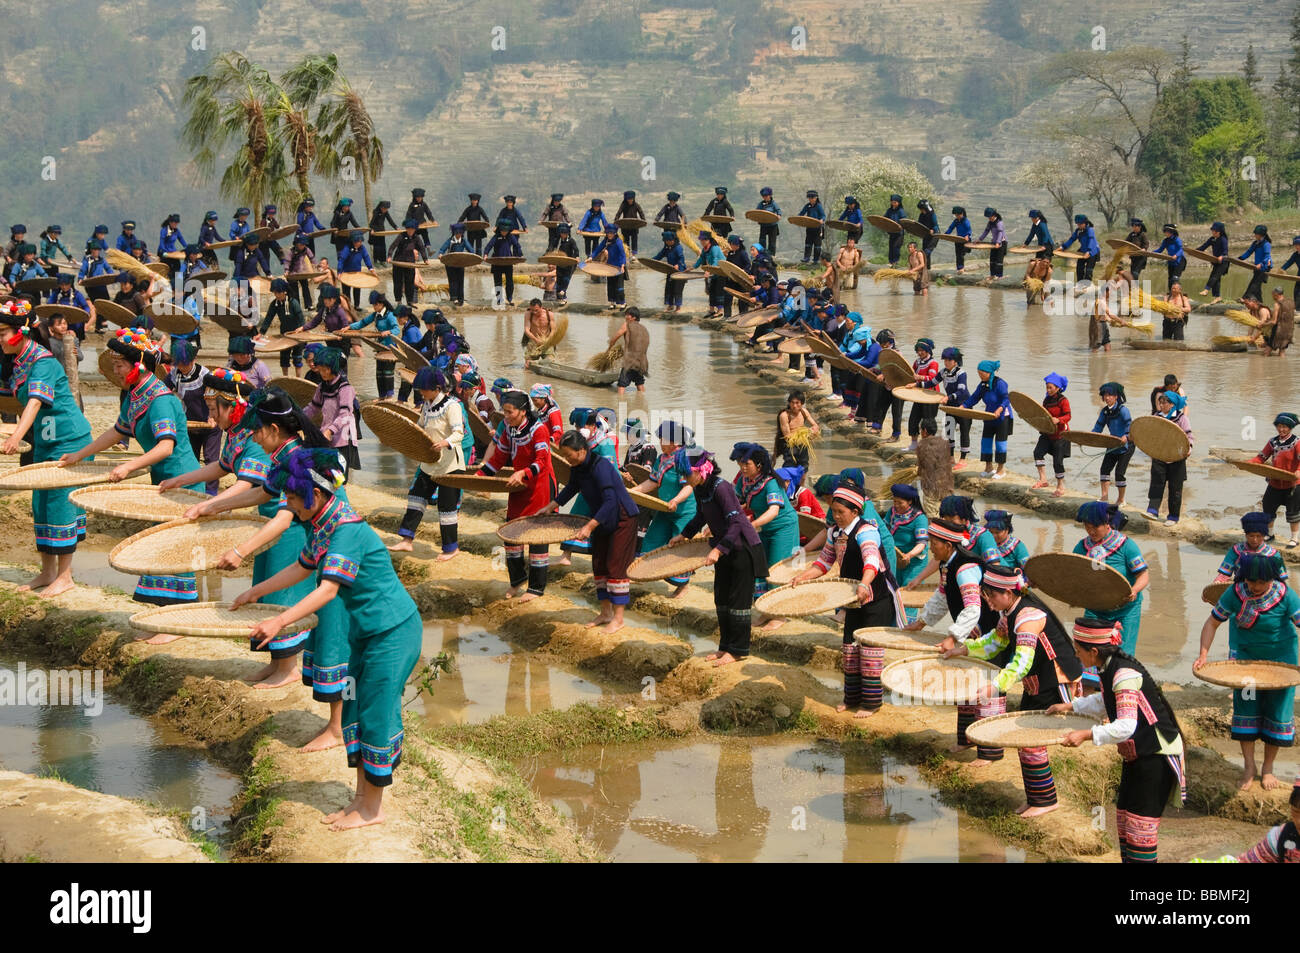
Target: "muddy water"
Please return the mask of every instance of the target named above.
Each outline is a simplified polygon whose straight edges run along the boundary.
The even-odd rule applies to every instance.
[[[138,800],[205,819],[207,833],[221,844],[228,832],[233,802],[240,788],[239,778],[209,760],[201,750],[187,744],[180,734],[155,721],[135,715],[125,706],[105,697],[101,713],[91,716],[85,708],[62,705],[0,705],[0,767],[25,773],[55,776],[75,786],[111,795]],[[0,655],[0,667],[15,672],[19,660]]]
[[[942,804],[910,765],[859,750],[803,741],[748,739],[667,747],[638,745],[546,755],[520,766],[536,790],[617,861],[872,861],[876,862],[935,861],[1016,862],[1035,859],[1023,851],[1001,845],[974,822]]]
[[[538,655],[513,646],[499,637],[480,628],[443,621],[432,621],[425,624],[422,657],[429,658],[446,651],[452,660],[452,673],[443,673],[434,685],[432,696],[422,691],[413,708],[427,718],[438,722],[479,723],[498,715],[528,715],[551,709],[563,709],[581,702],[598,703],[608,690]]]

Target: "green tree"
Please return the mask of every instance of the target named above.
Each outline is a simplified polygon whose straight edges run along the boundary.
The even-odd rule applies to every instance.
[[[289,100],[297,109],[308,110],[316,105],[318,111],[314,125],[318,133],[316,165],[322,175],[336,179],[345,172],[347,159],[355,164],[360,174],[366,211],[372,208],[371,185],[382,175],[384,166],[384,145],[375,130],[373,121],[361,93],[354,88],[339,66],[336,54],[306,56],[280,76]]]
[[[190,111],[182,129],[182,140],[191,151],[194,164],[201,181],[207,182],[215,173],[219,157],[229,144],[239,143],[230,163],[221,173],[219,188],[223,196],[254,208],[284,194],[286,170],[276,124],[268,114],[267,102],[275,86],[266,70],[253,64],[239,52],[225,52],[215,57],[205,71],[187,80],[182,105]]]
[[[1253,47],[1253,43],[1249,44],[1242,72],[1243,78],[1250,89],[1254,92],[1258,92],[1259,76],[1257,58]]]

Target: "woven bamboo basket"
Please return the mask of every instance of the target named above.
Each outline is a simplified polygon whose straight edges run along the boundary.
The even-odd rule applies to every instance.
[[[124,540],[110,551],[109,564],[120,572],[136,575],[181,574],[214,571],[222,554],[245,541],[266,523],[267,519],[254,515],[223,514],[201,517],[196,520],[173,520],[142,531]],[[255,556],[272,545],[268,543],[254,551],[242,553],[245,558]]]
[[[204,285],[210,284],[225,280],[230,276],[227,273],[218,269],[204,269],[206,270],[195,272],[191,272],[186,280],[187,283],[194,282]]]
[[[123,461],[119,460],[97,461],[84,461],[61,469],[56,461],[42,462],[0,473],[0,491],[10,492],[14,491],[64,489],[109,482],[109,475],[112,469]]]
[[[441,451],[430,436],[405,414],[371,403],[362,406],[361,413],[364,422],[382,444],[419,463],[434,463],[441,457]]]
[[[1112,611],[1126,604],[1133,593],[1131,587],[1122,574],[1103,562],[1093,560],[1081,554],[1057,552],[1039,554],[1031,557],[1023,567],[1025,576],[1033,587],[1048,596],[1070,605],[1098,611]]]
[[[887,367],[892,367],[907,375],[908,381],[916,379],[912,364],[900,353],[893,349],[882,349],[879,354],[879,366],[882,371]]]
[[[0,425],[0,444],[13,435],[17,425]],[[23,454],[31,451],[32,448],[31,443],[25,440],[20,440],[14,452],[17,454]]]
[[[891,388],[891,396],[910,402],[929,405],[941,405],[945,397],[936,390],[921,388],[917,386],[902,386]]]
[[[824,221],[811,216],[795,215],[787,216],[787,221],[792,225],[799,228],[814,229],[823,227]]]
[[[231,335],[244,335],[248,331],[240,315],[222,306],[209,302],[205,302],[205,316],[222,330]]]
[[[493,431],[474,408],[467,408],[465,415],[471,432],[476,443],[490,443],[493,436]]]
[[[97,315],[103,319],[123,327],[129,327],[137,316],[124,306],[106,299],[101,299],[95,302]]]
[[[1253,462],[1249,460],[1228,461],[1239,470],[1270,479],[1291,483],[1295,483],[1300,476],[1299,474],[1265,464]]]
[[[634,485],[638,485],[651,479],[651,470],[644,466],[637,464],[628,464],[626,468],[627,473],[632,477],[635,482]]]
[[[183,335],[192,333],[198,327],[198,323],[190,313],[183,308],[178,307],[169,299],[157,298],[150,302],[147,311],[157,329],[169,334],[178,334]]]
[[[1133,419],[1130,430],[1130,437],[1137,448],[1154,459],[1167,463],[1172,463],[1187,459],[1190,452],[1190,444],[1185,434],[1179,426],[1169,419],[1155,416],[1144,416]]]
[[[603,262],[586,262],[580,268],[587,274],[594,277],[612,277],[620,274],[622,270],[620,267]]]
[[[648,256],[638,256],[637,260],[639,264],[643,265],[653,271],[663,274],[671,274],[676,270],[674,266],[669,264],[665,261],[660,260],[656,260]]]
[[[786,338],[777,347],[778,352],[786,354],[800,355],[810,353],[812,349],[803,338]]]
[[[521,256],[490,256],[483,259],[490,266],[509,267],[525,263],[526,259]]]
[[[364,290],[376,288],[379,283],[378,277],[365,272],[341,272],[339,276],[339,283],[345,287],[354,288]]]
[[[811,555],[801,551],[787,558],[769,566],[767,579],[769,584],[776,586],[784,586],[789,584],[795,576],[811,565],[815,559],[815,555]]]
[[[1094,719],[1076,714],[1050,714],[1040,711],[1006,713],[981,719],[970,725],[967,730],[967,737],[973,743],[990,747],[1015,748],[1029,748],[1060,744],[1068,732],[1079,730],[1090,730],[1101,722]]]
[[[287,394],[300,406],[304,406],[311,402],[318,386],[311,381],[304,378],[281,376],[269,380],[267,386],[280,388]]]
[[[752,289],[754,282],[753,277],[741,267],[730,261],[724,260],[718,266],[722,273],[728,280]]]
[[[273,336],[255,342],[255,349],[257,353],[279,353],[300,346],[300,342],[285,336]]]
[[[549,514],[522,517],[510,521],[497,528],[497,535],[503,542],[513,545],[538,545],[562,543],[573,538],[576,532],[588,522],[591,517],[567,514]]]
[[[1227,582],[1209,584],[1203,588],[1201,596],[1203,602],[1212,606],[1216,605],[1225,592],[1230,588],[1232,584]]]
[[[628,576],[633,581],[653,581],[686,574],[697,570],[706,565],[706,557],[712,548],[707,537],[690,540],[677,546],[665,546],[641,555],[629,565]]]
[[[896,222],[883,216],[875,215],[867,215],[865,218],[867,223],[890,234],[901,232],[901,226]]]
[[[674,281],[686,281],[707,278],[708,276],[704,271],[694,271],[688,270],[686,271],[675,272],[668,277]]]
[[[106,380],[119,389],[125,388],[125,380],[116,374],[113,368],[113,357],[115,352],[106,348],[100,352],[97,361],[99,371]]]
[[[898,222],[902,229],[913,236],[923,239],[931,237],[932,231],[916,221],[908,219],[902,219]]]
[[[984,410],[944,404],[939,407],[947,415],[975,420],[987,421],[996,419],[995,414]]]
[[[750,209],[745,212],[745,218],[761,225],[770,224],[774,224],[780,220],[780,215],[771,211],[760,209]]]
[[[246,638],[256,625],[285,611],[289,607],[271,604],[251,603],[235,609],[227,602],[207,602],[150,608],[134,614],[128,620],[137,631],[167,633],[191,637],[222,638]],[[314,615],[308,615],[285,629],[280,634],[315,628],[319,619]]]
[[[434,482],[440,485],[464,490],[495,494],[506,494],[518,491],[507,486],[507,478],[503,476],[492,476],[464,473],[451,473],[434,477]],[[520,490],[525,489],[527,485],[517,488]]]
[[[856,629],[852,634],[855,641],[859,645],[906,651],[917,653],[938,654],[941,650],[937,647],[947,637],[944,633],[928,631],[913,631],[900,628],[884,626],[870,626]]]
[[[656,512],[671,512],[666,502],[655,496],[631,489],[627,490],[633,501],[639,508]]]
[[[319,343],[324,343],[328,344],[340,340],[341,334],[314,329],[312,330],[301,330],[290,332],[284,336],[292,338],[302,344]]]
[[[445,268],[468,268],[476,266],[483,262],[483,258],[479,255],[467,252],[451,252],[441,256],[441,261]]]
[[[1028,395],[1018,391],[1010,391],[1009,396],[1009,401],[1015,414],[1040,433],[1050,436],[1054,435],[1056,428],[1055,419],[1039,401]]]
[[[910,370],[904,371],[894,365],[887,365],[879,368],[884,379],[884,383],[891,391],[895,388],[902,388],[911,386],[916,383],[916,375]]]
[[[814,538],[826,528],[824,520],[810,514],[800,512],[797,514],[800,534],[810,539]]]
[[[909,699],[914,703],[932,705],[948,705],[963,704],[975,699],[984,688],[992,683],[999,671],[998,667],[984,661],[960,656],[948,659],[942,659],[932,654],[907,658],[887,665],[880,674],[883,687],[901,699]]]
[[[906,608],[920,609],[927,603],[934,590],[922,590],[904,589],[899,592],[900,599],[905,609]]]
[[[755,608],[770,616],[785,617],[810,616],[835,611],[856,602],[858,598],[858,587],[855,582],[836,578],[828,579],[824,578],[796,585],[788,585],[767,591],[754,601]]]
[[[1238,690],[1249,688],[1259,691],[1282,690],[1300,685],[1300,666],[1287,663],[1258,660],[1238,660],[1211,661],[1193,672],[1198,678],[1209,683]]]
[[[1088,431],[1068,430],[1063,434],[1063,438],[1074,444],[1085,447],[1109,450],[1121,447],[1123,443],[1120,438],[1107,433],[1095,433]]]
[[[541,255],[538,259],[539,263],[554,266],[557,268],[571,268],[576,267],[579,262],[578,259],[556,252],[552,252]]]
[[[413,422],[418,422],[421,415],[418,409],[393,399],[374,399],[363,402],[362,406],[375,406],[398,414]]]
[[[82,487],[69,494],[70,501],[90,513],[104,516],[155,523],[166,522],[183,518],[185,510],[210,498],[204,493],[181,488],[160,491],[157,486],[148,484],[106,484]]]

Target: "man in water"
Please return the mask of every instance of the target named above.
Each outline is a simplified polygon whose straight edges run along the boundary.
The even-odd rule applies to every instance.
[[[537,349],[531,355],[541,357],[540,347],[556,328],[553,311],[546,309],[540,299],[535,298],[530,301],[525,317],[526,324],[523,338],[521,342],[525,350],[525,368],[530,367],[530,349]]]

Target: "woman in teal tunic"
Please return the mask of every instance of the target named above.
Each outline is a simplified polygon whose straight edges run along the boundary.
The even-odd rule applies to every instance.
[[[696,503],[692,489],[677,471],[674,458],[678,450],[694,443],[694,435],[690,429],[675,421],[668,420],[661,423],[656,432],[662,451],[656,460],[649,478],[636,487],[638,491],[655,495],[669,505],[671,512],[654,512],[641,544],[641,552],[647,552],[664,546],[674,537],[681,534],[683,529],[696,514]],[[689,582],[691,573],[667,578],[668,582],[676,587],[671,597],[676,598],[684,592]]]
[[[348,633],[349,623],[343,601],[335,598],[316,612],[318,624],[301,640],[297,631],[278,636],[261,649],[255,640],[249,640],[254,651],[270,651],[273,662],[257,674],[263,679],[255,687],[274,687],[272,683],[282,684],[286,668],[293,678],[294,656],[301,650],[301,682],[312,689],[314,700],[329,703],[329,716],[325,729],[302,748],[308,752],[342,745],[342,694],[347,681]],[[254,582],[260,582],[295,562],[307,539],[307,527],[294,519],[283,494],[264,483],[225,492],[192,508],[186,516],[210,515],[253,505],[271,521],[220,558],[219,568],[233,571],[242,565],[244,555],[270,543],[270,548],[254,559]],[[240,420],[231,428],[234,439],[250,440],[262,449],[271,467],[284,464],[293,452],[303,447],[328,448],[329,441],[285,392],[276,387],[254,391]],[[278,594],[274,601],[288,603],[306,595],[314,586],[306,579],[300,591]],[[345,488],[339,487],[334,495],[346,501]]]
[[[735,444],[730,459],[738,461],[740,473],[735,483],[738,500],[748,512],[762,544],[770,567],[790,557],[800,549],[798,515],[790,501],[782,481],[776,476],[771,458],[766,448],[754,443],[744,442]],[[770,588],[767,578],[760,577],[755,580],[755,598]],[[762,624],[762,628],[774,628],[785,620],[770,617]]]
[[[22,439],[31,442],[34,463],[52,461],[88,442],[91,429],[72,394],[64,370],[52,353],[31,340],[25,331],[31,307],[26,300],[15,300],[0,307],[0,322],[7,326],[3,334],[3,352],[14,357],[9,386],[23,409],[12,434],[4,442],[3,453],[13,455]],[[69,490],[35,490],[32,495],[32,509],[37,549],[41,557],[41,572],[18,590],[44,589],[40,596],[49,598],[73,588],[72,561],[78,542],[85,537],[85,511],[69,502]]]
[[[349,765],[357,769],[356,795],[350,804],[326,818],[337,831],[383,822],[382,795],[401,759],[403,738],[401,702],[404,688],[421,655],[422,625],[416,606],[397,576],[385,545],[374,530],[335,492],[344,479],[337,453],[327,449],[299,449],[272,470],[268,485],[285,493],[287,506],[308,529],[308,541],[297,561],[235,599],[237,606],[286,589],[314,576],[318,582],[314,591],[277,616],[256,626],[251,635],[264,642],[337,598],[343,601],[349,621],[349,673],[356,689],[343,698],[343,735]]]
[[[604,407],[596,410],[588,408],[574,408],[569,415],[569,423],[585,435],[588,441],[588,451],[607,458],[618,468],[617,452],[614,431],[617,425],[617,416],[613,410]],[[564,555],[556,565],[570,565],[572,553],[591,555],[590,541],[573,539],[564,542],[560,545]],[[592,512],[580,494],[574,500],[570,510],[571,515],[591,516]],[[559,456],[553,452],[552,457]]]
[[[145,332],[133,329],[121,329],[106,344],[113,352],[113,371],[127,383],[116,424],[79,450],[67,453],[59,459],[65,465],[78,462],[115,445],[124,437],[134,437],[144,452],[114,468],[110,473],[110,481],[118,482],[147,467],[156,486],[169,478],[197,470],[200,466],[187,436],[187,419],[182,401],[153,373],[162,356],[159,347]],[[195,575],[188,573],[175,575],[149,574],[139,577],[133,598],[138,601],[159,606],[194,602],[198,599]],[[174,640],[177,636],[159,635],[148,639],[151,644],[160,644]],[[186,488],[203,491],[203,482],[185,484]]]
[[[899,568],[896,579],[900,586],[905,586],[925,569],[928,559],[928,540],[929,520],[921,509],[919,492],[911,484],[895,484],[891,487],[892,505],[885,517],[890,531],[894,538]]]
[[[1075,519],[1083,524],[1087,535],[1075,545],[1073,552],[1095,560],[1100,560],[1123,575],[1133,589],[1130,601],[1118,609],[1105,611],[1089,610],[1092,615],[1105,621],[1120,623],[1121,629],[1121,651],[1131,656],[1136,652],[1145,589],[1150,581],[1147,565],[1137,545],[1119,530],[1128,522],[1117,505],[1101,501],[1093,501],[1080,506]],[[1085,669],[1083,679],[1093,690],[1099,690],[1100,682],[1095,670]]]
[[[1204,665],[1218,626],[1225,620],[1229,622],[1229,658],[1281,662],[1294,665],[1300,662],[1296,628],[1300,626],[1300,596],[1277,578],[1277,562],[1264,554],[1246,554],[1237,566],[1234,585],[1225,592],[1202,627],[1199,655],[1193,666],[1195,670]],[[1243,791],[1252,785],[1256,771],[1254,748],[1258,739],[1264,742],[1264,760],[1260,769],[1261,785],[1267,790],[1280,786],[1273,767],[1279,748],[1294,745],[1294,720],[1295,688],[1274,690],[1234,691],[1231,736],[1240,743],[1244,762],[1240,786]]]
[[[1022,569],[1029,558],[1029,553],[1024,543],[1013,535],[1012,516],[1005,510],[987,510],[984,515],[984,528],[991,534],[994,544],[987,557],[986,561],[1011,570]]]

